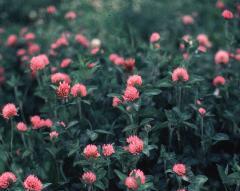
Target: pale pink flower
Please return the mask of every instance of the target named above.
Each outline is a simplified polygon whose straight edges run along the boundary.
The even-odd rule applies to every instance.
[[[96,180],[96,174],[91,171],[87,171],[89,172],[85,172],[82,176],[83,181],[87,184],[93,184]]]
[[[219,50],[215,55],[215,63],[218,64],[227,64],[229,61],[229,56],[228,52],[223,50]]]
[[[188,25],[190,25],[194,23],[194,20],[192,16],[190,15],[184,15],[182,18],[182,20],[183,24]]]
[[[71,79],[70,78],[67,74],[63,73],[54,73],[56,74],[52,74],[51,77],[51,82],[55,84],[61,82],[65,81],[65,82],[70,84],[71,83]]]
[[[56,138],[60,135],[59,134],[57,131],[53,131],[49,133],[50,138],[51,140]]]
[[[215,86],[224,85],[226,81],[224,77],[220,76],[216,76],[213,81],[213,85]]]
[[[204,116],[206,113],[206,109],[202,108],[199,108],[198,111],[201,116]]]
[[[35,176],[33,175],[29,175],[24,181],[23,183],[25,190],[30,191],[41,191],[43,189],[43,185],[41,181]]]
[[[76,19],[77,15],[74,11],[70,11],[65,14],[65,18],[69,20],[73,20]]]
[[[15,175],[16,174],[14,174],[11,172],[5,172],[1,174],[0,177],[0,189],[4,189],[4,190],[8,188],[13,184],[11,183],[15,183],[17,179]]]
[[[127,86],[135,86],[136,85],[141,86],[142,84],[142,80],[141,76],[137,75],[132,75],[131,77],[130,75],[127,81]]]
[[[12,117],[17,116],[17,109],[15,105],[11,103],[9,103],[5,105],[2,110],[2,114],[5,119],[8,119]]]
[[[72,62],[73,61],[69,58],[64,58],[66,59],[63,59],[60,65],[61,68],[65,68],[69,66]]]
[[[125,185],[128,189],[137,190],[138,189],[138,185],[137,180],[133,177],[129,176],[131,177],[128,177],[126,178],[124,183]]]
[[[75,37],[75,41],[82,45],[83,47],[87,48],[89,45],[89,41],[85,36],[81,34],[77,34]]]
[[[13,34],[11,35],[9,35],[6,43],[7,46],[12,46],[16,44],[18,40],[17,36]]]
[[[183,81],[188,81],[189,79],[189,75],[186,69],[181,67],[179,67],[175,69],[172,74],[172,81],[174,81],[174,82],[182,80]]]
[[[85,97],[87,95],[87,91],[86,86],[80,83],[78,83],[74,85],[71,89],[71,94],[75,97],[80,96],[81,97]]]
[[[154,43],[160,40],[160,34],[156,32],[152,33],[152,35],[150,37],[150,42],[153,43]]]
[[[27,131],[27,127],[25,123],[21,122],[19,122],[16,127],[18,131],[23,132]]]
[[[138,154],[142,152],[144,147],[144,143],[143,140],[138,137],[139,136],[133,135],[135,136],[129,136],[126,141],[128,144],[128,146],[124,148],[132,154]]]
[[[115,154],[115,151],[112,144],[104,144],[102,147],[102,151],[104,156],[111,156],[114,152]]]
[[[116,97],[113,97],[112,105],[113,107],[117,107],[118,105],[122,103],[122,102],[119,98],[115,96]]]
[[[133,101],[139,98],[139,92],[136,88],[131,86],[127,86],[126,90],[124,92],[123,99],[126,101]]]
[[[90,144],[85,147],[83,152],[86,158],[90,158],[91,157],[96,158],[100,156],[100,154],[99,154],[97,146],[92,144]]]

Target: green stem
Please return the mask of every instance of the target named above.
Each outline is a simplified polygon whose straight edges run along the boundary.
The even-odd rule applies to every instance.
[[[81,102],[81,98],[79,98],[81,97],[77,98],[78,107],[79,121],[79,123],[82,118],[82,109]]]
[[[13,152],[13,143],[14,131],[13,133],[14,129],[12,128],[14,128],[13,124],[13,120],[11,119],[10,118],[11,128],[11,138],[10,142],[11,140],[10,145],[10,149],[11,155],[13,155],[12,150]]]

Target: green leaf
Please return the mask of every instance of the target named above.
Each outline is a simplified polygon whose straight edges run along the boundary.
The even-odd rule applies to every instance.
[[[226,134],[222,133],[218,133],[216,134],[211,138],[214,140],[218,142],[220,141],[224,141],[229,140],[229,136]]]
[[[114,135],[112,132],[100,129],[97,129],[93,131],[97,132],[95,133],[105,134]]]
[[[87,130],[87,134],[89,137],[91,141],[95,141],[97,139],[98,135],[98,134],[93,131],[89,130]]]
[[[147,118],[143,119],[140,123],[140,126],[144,125],[154,120],[153,118]]]
[[[114,171],[121,181],[125,180],[127,176],[121,172],[117,170],[114,170]]]
[[[194,177],[191,181],[191,183],[188,188],[189,191],[200,191],[200,190],[205,182],[207,182],[208,178],[206,176],[202,175],[198,175]]]
[[[66,128],[66,129],[74,126],[78,124],[78,121],[71,121]]]
[[[105,190],[106,188],[102,182],[100,181],[96,181],[98,182],[94,183],[94,187],[95,186],[101,190]]]
[[[149,90],[145,90],[144,93],[146,95],[150,96],[159,95],[162,91],[158,89],[147,89]]]

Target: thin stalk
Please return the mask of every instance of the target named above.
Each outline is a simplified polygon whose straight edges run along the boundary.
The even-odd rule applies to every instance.
[[[81,97],[77,98],[78,109],[79,119],[79,123],[82,118],[82,109],[81,102],[81,98],[79,98]]]
[[[13,142],[14,134],[13,129],[14,131],[13,127],[14,128],[13,124],[13,120],[11,119],[10,118],[11,128],[11,137],[10,142],[11,140],[10,145],[10,151],[12,156],[13,152],[12,154],[13,149]]]
[[[201,127],[201,144],[203,152],[204,153],[205,153],[204,140],[204,125],[203,127],[204,123],[203,117],[201,117],[200,125]]]

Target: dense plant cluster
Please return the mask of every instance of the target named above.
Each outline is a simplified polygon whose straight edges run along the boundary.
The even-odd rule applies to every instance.
[[[240,38],[239,34],[240,24],[240,4],[231,0],[203,1],[193,0],[114,0],[30,1],[20,1],[0,1],[0,104],[1,108],[0,131],[0,190],[19,191],[63,190],[70,191],[84,190],[91,191],[115,191],[119,190],[138,191],[162,190],[171,191],[240,191],[240,128]]]

